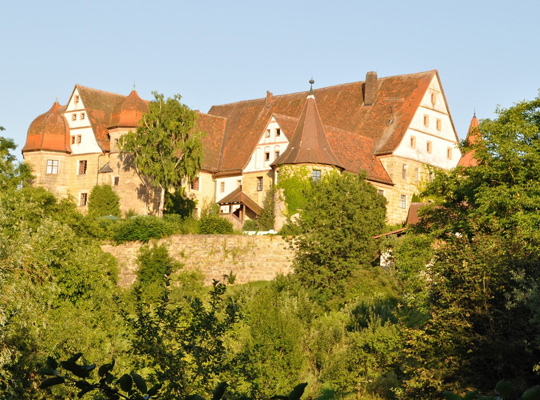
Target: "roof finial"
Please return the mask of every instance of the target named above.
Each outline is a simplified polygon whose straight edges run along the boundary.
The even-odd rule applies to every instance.
[[[134,79],[133,86],[133,91],[137,90],[136,89],[136,83]]]
[[[473,117],[474,118],[476,118],[476,111],[474,106]]]
[[[310,90],[309,95],[313,95],[314,94],[313,91],[313,84],[316,82],[312,79],[314,78],[312,76],[309,82],[310,84]]]
[[[56,96],[56,101],[58,104],[58,96]]]

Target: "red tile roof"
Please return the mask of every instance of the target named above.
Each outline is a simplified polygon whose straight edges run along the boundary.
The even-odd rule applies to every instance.
[[[255,212],[255,214],[259,215],[262,213],[263,209],[254,201],[246,194],[242,190],[242,185],[228,195],[216,203],[221,205],[228,204],[243,204],[250,209]]]
[[[314,90],[321,119],[326,126],[330,126],[370,138],[376,141],[375,154],[386,154],[392,152],[400,143],[430,83],[437,74],[437,70],[419,73],[382,78],[377,80],[378,87],[376,100],[372,106],[364,106],[364,82],[356,82],[318,89]],[[247,164],[252,152],[272,115],[282,115],[299,118],[306,102],[307,92],[273,96],[270,107],[264,98],[216,106],[210,109],[209,114],[225,117],[228,121],[220,169],[243,169]],[[339,158],[337,148],[333,148]]]
[[[136,128],[140,119],[144,113],[149,112],[148,101],[146,101],[141,99],[136,91],[132,90],[130,94],[122,100],[117,103],[112,113],[111,120],[108,128],[115,128],[119,127],[130,128]]]
[[[37,117],[31,124],[28,130],[26,143],[22,150],[24,152],[44,150],[66,152],[71,153],[70,142],[70,136],[68,124],[63,115],[66,106],[60,106],[58,102],[55,102],[49,111]]]
[[[317,108],[317,104],[314,95],[309,95],[305,104],[293,135],[286,149],[281,155],[272,165],[289,164],[322,164],[335,166],[344,169],[342,162],[335,155],[330,145]]]
[[[471,121],[468,132],[466,140],[467,145],[474,145],[480,142],[482,139],[481,133],[478,128],[479,122],[475,114]],[[478,166],[479,162],[475,157],[475,150],[473,149],[464,154],[458,162],[458,166],[467,167]]]
[[[197,121],[200,129],[204,134],[202,138],[203,148],[203,170],[213,172],[218,170],[223,141],[227,120],[224,118],[198,112],[198,119]]]

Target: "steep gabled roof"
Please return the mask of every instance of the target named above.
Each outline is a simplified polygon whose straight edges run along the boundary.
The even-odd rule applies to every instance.
[[[49,111],[39,116],[30,124],[25,145],[22,150],[23,152],[44,150],[49,151],[57,151],[71,153],[70,142],[70,136],[68,124],[63,115],[66,107],[61,105],[56,101]]]
[[[285,151],[276,159],[272,165],[291,164],[322,164],[335,166],[344,169],[343,164],[333,152],[329,142],[317,108],[317,103],[314,96],[310,94],[307,99],[293,135]]]
[[[112,114],[116,106],[125,100],[126,96],[121,95],[85,87],[80,85],[75,85],[81,97],[86,110],[98,144],[103,151],[109,151],[110,145],[107,128],[109,127]]]
[[[203,113],[198,112],[198,118],[197,122],[200,129],[204,134],[202,138],[203,148],[203,169],[211,172],[218,171],[220,156],[221,153],[227,120],[224,118]]]
[[[384,154],[392,152],[400,143],[433,78],[437,76],[437,71],[429,71],[420,73],[381,78],[377,80],[377,97],[372,106],[364,106],[364,95],[365,85],[363,81],[316,89],[314,91],[321,120],[326,125],[371,138],[376,141],[375,154]],[[273,114],[299,118],[307,99],[308,91],[290,94],[273,96],[269,106],[265,98],[215,106],[210,109],[209,114],[221,116],[228,120],[220,169],[244,169],[269,119]]]
[[[261,207],[246,194],[242,190],[242,185],[228,195],[216,203],[221,205],[226,204],[243,204],[249,208],[253,211],[259,216],[263,211]]]
[[[482,139],[482,137],[478,127],[479,126],[479,122],[475,114],[471,121],[468,132],[466,140],[466,144],[470,146],[479,143]],[[459,161],[457,166],[468,167],[476,166],[480,163],[475,157],[475,150],[473,149],[463,155]]]

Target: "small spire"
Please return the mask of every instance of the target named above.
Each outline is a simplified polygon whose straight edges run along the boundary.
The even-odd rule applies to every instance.
[[[309,95],[313,95],[314,94],[313,91],[313,84],[316,82],[312,79],[314,78],[312,77],[309,82],[310,84],[310,90]]]
[[[56,100],[55,100],[58,104],[58,96],[56,96]]]
[[[136,88],[136,84],[134,79],[133,85],[133,89],[135,92]]]
[[[474,106],[473,114],[473,118],[476,118],[476,111]]]

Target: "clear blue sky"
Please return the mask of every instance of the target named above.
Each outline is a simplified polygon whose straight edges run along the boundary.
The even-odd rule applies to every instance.
[[[363,80],[367,71],[376,70],[380,77],[438,69],[458,134],[463,139],[475,108],[478,118],[492,118],[497,105],[508,107],[519,100],[536,98],[540,84],[540,53],[538,49],[540,1],[444,1],[352,1],[281,1],[203,1],[137,1],[77,1],[20,1],[4,2],[1,9],[0,41],[0,124],[7,129],[2,135],[16,139],[19,157],[28,127],[34,118],[50,108],[56,97],[65,105],[75,84],[127,95],[135,82],[140,96],[148,100],[154,90],[170,96],[178,92],[189,107],[207,112],[211,105],[263,97],[268,89],[277,95],[308,89],[308,80],[313,76],[318,87]]]

